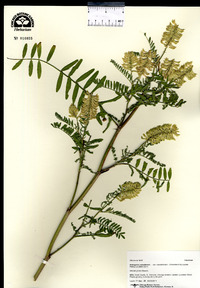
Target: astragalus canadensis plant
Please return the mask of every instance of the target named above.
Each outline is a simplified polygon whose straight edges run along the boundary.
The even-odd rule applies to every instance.
[[[119,65],[114,59],[110,61],[126,79],[126,84],[107,79],[107,76],[99,77],[99,72],[92,68],[80,75],[76,76],[83,60],[77,59],[64,66],[60,69],[50,62],[57,46],[52,46],[46,58],[42,58],[42,43],[35,43],[30,50],[30,56],[27,58],[28,44],[24,45],[21,58],[8,58],[17,61],[12,69],[14,70],[22,64],[28,64],[28,74],[32,77],[35,64],[38,80],[42,74],[42,64],[57,70],[58,74],[56,85],[56,93],[60,90],[61,86],[65,84],[65,99],[69,101],[69,108],[68,115],[60,115],[57,111],[55,114],[57,121],[50,124],[55,128],[60,130],[72,139],[73,144],[72,149],[77,156],[75,160],[77,164],[77,175],[74,179],[75,188],[71,193],[71,199],[57,228],[51,239],[45,255],[34,276],[34,280],[36,280],[49,260],[59,251],[69,244],[74,239],[88,237],[95,239],[99,237],[107,238],[114,237],[125,239],[125,233],[121,225],[117,221],[121,216],[134,223],[135,219],[123,212],[119,211],[114,208],[115,201],[124,201],[138,196],[148,182],[152,181],[157,191],[164,187],[169,191],[172,174],[172,169],[156,159],[156,155],[151,150],[152,146],[168,140],[174,140],[179,134],[179,130],[175,123],[165,123],[150,129],[141,136],[141,143],[135,143],[135,148],[131,149],[127,146],[118,151],[115,146],[115,142],[123,129],[132,119],[137,110],[142,106],[155,106],[159,105],[164,109],[170,107],[179,108],[187,101],[179,98],[177,92],[187,80],[192,80],[196,75],[193,71],[192,61],[181,65],[180,61],[166,58],[167,49],[175,49],[184,31],[173,19],[162,36],[161,42],[165,47],[160,55],[153,40],[144,33],[149,45],[149,51],[129,51],[125,53]],[[124,183],[119,183],[112,191],[108,191],[104,201],[98,205],[93,206],[91,199],[87,204],[82,201],[99,177],[119,165],[130,168],[130,173]],[[85,213],[71,224],[71,230],[67,239],[60,247],[54,248],[58,236],[69,216],[80,204],[85,207]],[[104,133],[111,128],[114,132],[104,152],[98,150],[102,155],[96,170],[88,165],[87,155],[93,153],[93,159],[95,163],[95,149],[101,145]],[[87,169],[91,176],[90,182],[85,184],[80,193],[77,192],[82,169]],[[115,110],[109,111],[108,105],[119,100],[123,102],[121,116],[116,116]],[[100,134],[99,138],[94,138],[91,132],[90,125],[91,121],[97,125]],[[100,95],[106,95],[105,90],[110,90],[115,93],[114,97],[102,100]],[[109,154],[113,155],[113,163],[106,166],[106,160]],[[140,181],[133,181],[135,174]],[[95,190],[91,195],[95,200]]]

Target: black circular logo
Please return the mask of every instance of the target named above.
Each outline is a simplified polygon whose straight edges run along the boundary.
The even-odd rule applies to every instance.
[[[13,27],[16,29],[14,30],[25,31],[30,31],[32,26],[33,28],[34,26],[34,22],[32,18],[29,14],[22,12],[18,13],[12,18],[11,24],[11,27]],[[17,29],[18,28],[20,29]]]

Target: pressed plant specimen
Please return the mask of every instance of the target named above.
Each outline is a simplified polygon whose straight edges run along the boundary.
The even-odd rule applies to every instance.
[[[56,84],[56,93],[60,90],[61,86],[65,84],[65,99],[70,101],[68,115],[61,116],[57,111],[55,115],[57,120],[50,125],[55,128],[60,130],[72,139],[73,143],[72,149],[76,155],[77,173],[74,190],[71,195],[71,199],[56,230],[51,239],[45,255],[34,276],[34,280],[36,280],[51,257],[70,243],[74,238],[90,237],[94,239],[98,237],[108,237],[126,238],[122,227],[115,219],[122,217],[134,223],[135,219],[125,213],[114,208],[115,201],[123,201],[137,197],[148,182],[152,181],[158,192],[164,185],[169,192],[172,169],[156,159],[156,155],[151,150],[151,146],[156,145],[166,140],[174,140],[179,134],[179,130],[175,123],[164,123],[150,129],[141,136],[141,143],[131,150],[128,146],[118,151],[115,146],[115,142],[123,128],[130,122],[138,109],[142,106],[155,106],[159,105],[164,109],[170,107],[179,108],[187,101],[179,98],[177,91],[186,81],[186,79],[190,80],[197,75],[193,71],[192,61],[181,65],[179,61],[166,58],[167,49],[175,49],[184,31],[173,19],[162,36],[161,42],[165,47],[160,55],[152,38],[144,34],[149,44],[149,50],[131,51],[124,53],[121,65],[114,60],[110,61],[126,79],[127,84],[107,79],[107,76],[98,77],[99,71],[92,69],[76,76],[83,60],[78,58],[60,69],[50,62],[57,46],[52,46],[46,58],[42,58],[42,42],[34,44],[30,51],[31,56],[27,57],[28,45],[24,45],[21,58],[8,58],[17,61],[12,70],[16,69],[23,63],[28,63],[28,75],[33,76],[34,63],[36,64],[37,76],[40,80],[42,73],[42,65],[46,65],[58,71],[58,76]],[[109,191],[104,201],[93,207],[91,199],[88,203],[81,202],[97,180],[103,174],[120,165],[130,168],[130,177],[123,183],[119,183],[117,187],[113,187],[113,191]],[[85,208],[85,213],[71,224],[70,236],[60,247],[54,248],[55,243],[69,215],[82,203]],[[104,133],[114,125],[114,132],[95,170],[87,164],[87,155],[93,153],[95,158],[95,149],[101,145]],[[86,168],[91,175],[90,182],[86,184],[78,194],[81,172]],[[119,101],[123,101],[121,108],[121,117],[117,116],[113,110],[109,111],[108,104]],[[90,128],[91,121],[95,122],[98,127],[102,127],[100,138],[94,138]],[[114,97],[102,100],[101,97],[107,88],[115,93]],[[111,154],[114,162],[106,166],[107,157]],[[137,175],[139,181],[129,181]],[[95,192],[91,196],[95,199]]]

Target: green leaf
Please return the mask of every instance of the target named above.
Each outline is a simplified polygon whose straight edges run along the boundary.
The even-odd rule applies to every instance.
[[[24,46],[22,54],[23,59],[25,57],[27,52],[28,45],[27,42]]]
[[[99,72],[100,71],[96,71],[87,81],[84,86],[84,90],[85,89],[91,85],[94,81]]]
[[[156,187],[158,193],[160,189],[160,181],[158,180],[156,184]]]
[[[82,91],[82,92],[79,98],[78,105],[77,106],[78,110],[80,110],[83,102],[83,100],[85,96],[85,91]]]
[[[58,78],[56,86],[56,92],[58,92],[60,90],[63,78],[63,74],[62,71],[61,71],[58,77]]]
[[[33,70],[33,62],[34,61],[30,60],[29,65],[29,76],[32,76]]]
[[[163,170],[163,174],[165,181],[167,178],[167,171],[165,167]]]
[[[141,158],[136,160],[136,165],[135,163],[136,169],[138,167],[141,161]]]
[[[91,210],[97,210],[98,211],[103,209],[100,207],[92,207],[86,203],[84,203],[83,206],[89,208]]]
[[[32,48],[31,53],[31,58],[33,58],[35,54],[37,47],[37,43],[35,43]]]
[[[172,169],[170,167],[168,171],[168,175],[169,181],[171,179],[172,175]]]
[[[96,138],[98,139],[94,139],[88,142],[91,144],[98,143],[99,143],[103,141],[103,139],[101,138]]]
[[[148,163],[144,161],[142,168],[142,172],[144,172],[148,164]]]
[[[149,168],[148,173],[147,171],[148,177],[154,169],[155,168]]]
[[[12,68],[12,70],[14,70],[20,66],[23,61],[23,59],[19,60]]]
[[[110,125],[112,121],[111,117],[109,117],[108,120],[106,128],[103,130],[103,133],[105,133],[110,126]]]
[[[56,46],[57,45],[53,45],[51,48],[47,57],[47,62],[51,59],[55,50]]]
[[[170,188],[170,182],[168,180],[167,185],[167,192],[169,192]]]
[[[71,70],[68,75],[69,76],[73,75],[77,69],[78,69],[81,64],[83,60],[81,58]]]
[[[77,96],[79,88],[78,84],[77,86],[76,84],[73,91],[72,99],[73,105],[75,103]]]
[[[153,174],[153,178],[155,178],[157,173],[158,169],[154,169]]]
[[[41,78],[42,70],[41,62],[39,61],[38,60],[37,67],[37,74],[39,80]]]
[[[94,233],[94,236],[101,237],[109,237],[113,236],[113,233],[106,233],[108,234],[102,233],[97,231],[97,232]],[[122,234],[121,236],[124,238],[124,237]]]
[[[160,166],[158,174],[158,178],[160,179],[162,175],[162,168]]]
[[[134,223],[136,222],[136,220],[124,213],[120,211],[116,211],[112,208],[109,207],[107,210],[103,211],[105,213],[110,213],[121,217],[125,218],[130,221]]]
[[[65,99],[68,99],[69,95],[68,93],[71,88],[71,78],[68,78],[66,84],[65,95]]]
[[[78,62],[78,58],[77,60],[75,60],[71,62],[65,66],[60,70],[65,71],[69,69]]]
[[[129,87],[124,84],[120,83],[117,81],[105,80],[103,84],[103,88],[104,87],[108,89],[110,89],[116,92],[116,93],[125,94],[128,92],[129,88]]]
[[[101,113],[99,113],[101,112],[97,113],[96,118],[99,124],[102,125],[103,125],[102,121],[101,120]]]
[[[120,65],[115,61],[114,61],[112,58],[110,62],[124,75],[129,81],[132,81],[132,74]]]
[[[116,101],[122,97],[122,95],[119,95],[115,97],[108,100],[102,101],[101,100],[100,104],[103,104],[111,102],[115,102]]]
[[[85,79],[92,73],[93,73],[95,69],[92,69],[88,71],[79,77],[76,81],[77,82],[83,81]]]
[[[42,48],[41,42],[40,41],[37,45],[37,50],[38,58],[42,57],[41,56]]]
[[[106,76],[102,77],[98,84],[96,86],[92,91],[91,93],[92,93],[103,86],[106,79]]]

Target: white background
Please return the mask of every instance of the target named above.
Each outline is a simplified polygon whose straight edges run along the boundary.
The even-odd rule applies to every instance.
[[[121,288],[127,285],[126,257],[128,250],[199,250],[200,246],[199,172],[200,120],[200,84],[199,80],[200,70],[199,62],[200,40],[200,7],[125,7],[125,23],[123,28],[87,27],[87,7],[37,6],[6,6],[5,11],[5,92],[4,96],[5,122],[5,288],[73,288],[84,287],[91,288],[110,287]],[[127,145],[134,150],[141,142],[141,135],[154,126],[165,123],[176,123],[180,130],[180,135],[176,141],[166,141],[155,147],[157,158],[173,169],[173,177],[169,194],[163,188],[158,194],[149,183],[137,199],[116,204],[116,208],[125,212],[137,220],[135,224],[124,221],[123,226],[126,233],[126,240],[120,240],[116,238],[102,239],[76,239],[68,246],[53,257],[43,272],[37,282],[33,282],[33,275],[45,254],[49,242],[68,204],[74,185],[77,168],[74,162],[75,158],[71,148],[72,142],[61,132],[51,127],[50,123],[55,121],[54,112],[68,115],[68,106],[72,103],[64,99],[64,84],[59,93],[54,92],[58,75],[56,71],[44,65],[41,80],[37,80],[35,65],[33,77],[28,76],[28,61],[14,71],[10,70],[15,63],[6,57],[20,57],[24,45],[27,41],[29,45],[28,53],[35,42],[42,42],[42,56],[45,60],[52,45],[56,44],[56,50],[51,62],[60,68],[77,58],[83,58],[82,73],[92,68],[100,69],[100,75],[107,75],[107,79],[126,81],[110,62],[111,58],[121,64],[124,51],[135,51],[148,50],[149,46],[143,34],[145,31],[157,45],[160,54],[163,50],[163,45],[159,43],[163,32],[173,18],[185,31],[176,49],[168,51],[167,57],[179,60],[181,64],[192,60],[197,77],[183,85],[179,92],[180,97],[188,101],[181,109],[170,108],[162,111],[161,107],[143,107],[137,111],[134,117],[121,134],[115,145],[119,152]],[[132,180],[128,168],[120,167],[102,175],[84,201],[89,201],[94,194],[96,204],[103,200],[106,194],[113,191],[123,182]],[[30,13],[36,25],[31,32],[15,32],[11,26],[12,17],[19,12]],[[96,155],[88,158],[89,164],[95,169],[106,145],[114,131],[110,129]],[[70,224],[65,226],[57,244],[62,244],[71,228]],[[86,170],[81,178],[80,187],[84,187],[92,176]],[[14,36],[33,36],[33,41],[14,40]],[[77,219],[81,212],[77,210],[71,216],[68,223]],[[105,95],[99,90],[100,99],[114,96],[109,92]],[[102,137],[100,125],[94,132],[97,137]],[[121,109],[119,104],[115,109]]]

